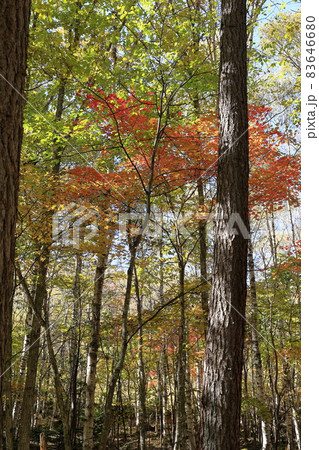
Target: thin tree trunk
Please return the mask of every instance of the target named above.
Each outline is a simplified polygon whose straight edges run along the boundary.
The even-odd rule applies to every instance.
[[[12,370],[10,366],[9,366],[4,376],[5,400],[5,418],[6,440],[6,449],[10,450],[14,448],[14,438],[13,417],[12,388],[11,382],[12,378]],[[10,332],[9,338],[7,342],[7,358],[10,363],[12,356],[12,336]],[[12,321],[12,311],[9,316],[11,321]],[[10,323],[9,325],[10,331],[12,328],[12,323]]]
[[[73,446],[75,446],[77,421],[78,407],[77,382],[80,352],[81,338],[81,315],[82,311],[81,296],[81,287],[80,278],[82,267],[82,260],[81,255],[77,254],[76,257],[76,265],[73,289],[74,302],[73,307],[73,323],[70,347],[70,386],[69,391],[70,398],[69,419],[71,434],[71,441]]]
[[[137,310],[139,331],[138,346],[139,344],[138,355],[138,418],[139,440],[139,446],[140,450],[146,450],[146,402],[146,384],[144,364],[143,349],[143,338],[142,315],[142,299],[140,295],[138,279],[137,274],[136,267],[134,267],[135,281],[135,289],[137,300]]]
[[[167,352],[166,337],[164,337],[164,341],[161,353],[159,364],[159,370],[161,377],[161,398],[160,402],[162,409],[162,418],[161,441],[161,445],[165,450],[171,442],[171,432],[168,422],[168,415],[169,411],[168,406],[168,395],[167,388],[168,390],[167,379],[168,374],[167,367]],[[164,304],[164,278],[163,255],[163,239],[161,239],[159,245],[160,270],[159,291],[160,302]]]
[[[254,376],[256,396],[263,409],[263,413],[260,418],[261,419],[262,439],[262,450],[271,450],[271,415],[266,403],[266,400],[264,390],[264,385],[262,365],[259,343],[258,326],[258,311],[256,287],[253,253],[251,240],[248,241],[248,261],[250,285],[250,295],[252,311],[250,318],[250,328],[251,334],[253,358]]]
[[[115,389],[119,379],[123,366],[127,348],[128,326],[128,316],[134,271],[136,252],[136,247],[132,249],[130,262],[127,274],[127,281],[125,298],[123,307],[122,320],[122,326],[121,347],[119,356],[115,366],[108,386],[105,404],[103,426],[100,438],[99,450],[105,450],[110,448],[109,437],[113,420],[112,405]]]
[[[186,397],[185,399],[186,391],[186,328],[185,305],[184,285],[185,271],[185,264],[181,259],[179,262],[179,274],[180,302],[180,320],[179,339],[177,361],[177,388],[176,411],[176,427],[174,445],[174,450],[186,450],[187,446],[187,428],[186,405]]]
[[[85,406],[85,419],[83,433],[83,450],[92,450],[94,447],[94,405],[96,381],[96,372],[97,364],[100,333],[100,316],[101,310],[104,279],[104,275],[106,267],[106,255],[99,254],[95,273],[94,288],[94,293],[92,305],[91,335],[88,353],[86,383]]]
[[[287,403],[289,402],[284,402],[284,407],[286,412],[285,419],[285,424],[287,441],[288,445],[287,446],[287,450],[295,450],[293,434],[294,430],[293,424],[292,417],[289,413],[290,408]]]
[[[196,411],[197,409],[197,415],[198,423],[200,423],[201,415],[201,397],[200,393],[202,392],[202,366],[202,362],[201,360],[196,362],[196,378],[197,396],[196,401],[197,399],[197,406]],[[200,338],[196,337],[196,350],[198,353],[200,348],[199,345],[199,339]]]
[[[33,314],[31,306],[29,304],[28,309],[25,321],[25,325],[26,333],[24,337],[23,347],[22,352],[20,366],[18,382],[18,386],[22,386],[24,383],[25,374],[27,365],[28,348],[30,344],[30,334],[32,322]],[[22,402],[23,393],[18,393],[14,401],[13,410],[13,424],[16,431],[15,437],[18,438],[18,429],[20,421],[21,406]],[[27,297],[26,293],[25,295],[26,299]]]
[[[40,450],[47,450],[47,445],[46,440],[45,433],[41,432],[43,433],[40,433]]]
[[[207,245],[206,220],[201,219],[198,224],[200,255],[200,273],[202,282],[208,283],[207,276]],[[194,19],[192,19],[193,27],[193,36],[192,36],[194,52],[198,53],[200,47],[201,33],[200,29],[195,26],[200,17],[201,0],[197,0],[192,6],[194,6]],[[204,327],[206,332],[208,312],[209,288],[204,285],[201,294],[201,302],[204,315]],[[198,202],[200,213],[203,213],[203,208],[205,204],[204,191],[204,186],[202,177],[200,176],[197,180],[197,184]],[[200,118],[200,100],[198,91],[196,91],[193,100],[193,102],[196,118]],[[189,7],[190,16],[192,15],[192,11]]]
[[[166,125],[162,123],[163,119],[162,112],[159,112],[156,135],[154,140],[152,154],[150,164],[150,174],[147,185],[143,183],[143,187],[146,195],[146,215],[143,221],[141,233],[134,238],[129,238],[130,260],[127,275],[127,280],[125,296],[123,308],[122,321],[121,350],[107,389],[102,430],[100,438],[99,450],[109,449],[108,438],[112,425],[112,412],[111,408],[116,385],[120,377],[124,362],[127,348],[128,328],[128,316],[134,271],[136,255],[139,246],[142,240],[142,235],[148,224],[151,211],[151,196],[155,172],[155,161],[160,140],[164,132]]]
[[[66,396],[63,388],[55,354],[50,331],[50,325],[48,319],[48,315],[47,306],[45,307],[46,325],[46,333],[47,343],[50,361],[54,376],[54,380],[56,396],[58,406],[62,423],[63,430],[64,446],[64,450],[73,450],[71,439],[71,434],[69,424],[69,418],[68,409],[65,400]]]
[[[46,296],[46,280],[50,256],[50,248],[47,242],[39,247],[37,254],[38,265],[37,276],[37,283],[35,289],[34,301],[32,305],[35,309],[31,327],[30,342],[30,347],[28,352],[27,365],[27,371],[23,396],[18,448],[20,450],[25,450],[29,449],[30,443],[31,421],[32,410],[35,398],[35,386],[37,374],[37,368],[40,346],[41,320],[40,321],[41,312]],[[55,115],[55,121],[61,120],[63,109],[63,105],[65,94],[64,80],[61,80],[57,98],[57,105]],[[54,150],[55,157],[52,169],[53,176],[57,177],[60,171],[61,151],[61,147],[56,147]],[[51,231],[51,226],[53,211],[50,211],[44,215],[47,227]]]
[[[213,285],[210,303],[204,364],[204,373],[202,403],[202,445],[204,450],[239,450],[242,370],[243,362],[244,328],[246,293],[247,258],[247,239],[241,225],[235,232],[230,229],[230,220],[240,221],[248,230],[248,176],[249,172],[248,155],[247,73],[246,24],[246,0],[222,0],[221,9],[221,39],[219,113],[219,149],[216,210],[217,216],[216,234],[213,257]]]
[[[295,434],[296,438],[297,448],[299,450],[301,450],[301,446],[300,433],[298,424],[297,419],[297,415],[294,407],[292,405],[292,418]]]
[[[207,262],[207,247],[206,224],[206,220],[200,220],[198,226],[199,235],[200,253],[200,267],[201,281],[207,283],[208,283]],[[208,311],[208,301],[209,297],[208,288],[204,285],[203,289],[201,292],[201,298],[202,308],[204,313],[205,323],[205,330],[206,330]],[[203,183],[200,177],[197,182],[198,198],[198,202],[199,206],[203,208],[205,203],[204,200],[204,188]]]
[[[44,250],[38,264],[37,276],[34,299],[33,303],[35,308],[32,321],[30,337],[30,346],[28,350],[27,361],[27,370],[21,408],[21,415],[19,431],[18,450],[25,450],[29,449],[32,417],[36,394],[36,382],[38,366],[38,361],[40,350],[41,322],[40,318],[44,302],[47,295],[46,286],[46,280],[49,261],[49,250]],[[42,254],[40,250],[38,254]]]
[[[186,374],[186,384],[185,388],[186,410],[187,425],[188,433],[188,450],[196,450],[195,424],[194,421],[194,411],[192,398],[193,391],[190,373],[188,354],[187,356],[186,371],[185,376]]]

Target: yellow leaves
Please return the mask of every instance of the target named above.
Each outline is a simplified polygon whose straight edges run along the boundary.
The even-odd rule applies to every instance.
[[[67,33],[67,29],[66,31],[63,27],[60,27],[55,30],[58,32],[58,33],[63,35]]]

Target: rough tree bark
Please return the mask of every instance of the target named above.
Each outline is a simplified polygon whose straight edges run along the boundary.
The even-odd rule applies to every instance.
[[[5,369],[8,347],[11,341],[11,325],[13,276],[15,251],[15,231],[16,223],[20,157],[23,126],[22,128],[24,100],[21,95],[24,89],[26,69],[28,34],[30,15],[30,0],[2,0],[0,4],[0,138],[0,190],[1,194],[0,209],[0,412],[3,406],[4,377],[2,375]],[[0,448],[2,448],[3,422],[3,415],[0,413]]]
[[[247,258],[247,240],[240,230],[230,230],[230,220],[237,218],[237,227],[240,219],[248,229],[248,178],[249,172],[247,95],[246,0],[221,0],[221,33],[219,103],[219,150],[216,211],[217,215],[216,234],[213,257],[213,285],[210,301],[204,367],[202,406],[202,445],[204,450],[239,450],[242,365],[243,361],[244,323],[246,292]]]

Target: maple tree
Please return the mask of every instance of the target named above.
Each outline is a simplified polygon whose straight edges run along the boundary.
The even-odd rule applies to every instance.
[[[77,167],[69,171],[75,186],[76,197],[85,198],[97,198],[101,194],[111,198],[114,203],[120,204],[125,197],[125,203],[132,206],[145,196],[146,186],[151,173],[151,158],[153,141],[156,135],[156,106],[150,98],[143,102],[131,94],[127,100],[112,95],[106,95],[100,90],[97,95],[91,94],[87,95],[87,105],[95,114],[94,119],[102,136],[101,157],[96,168],[86,167]],[[258,217],[259,211],[274,211],[283,208],[287,200],[293,207],[299,204],[300,159],[298,155],[292,156],[285,151],[286,136],[269,123],[271,109],[261,106],[249,106],[250,169],[250,210],[252,215]],[[216,177],[218,134],[216,117],[212,115],[199,119],[193,124],[185,125],[178,112],[161,137],[158,151],[155,156],[154,167],[152,197],[160,197],[166,190],[171,191],[200,178],[207,182]],[[91,123],[78,121],[78,128],[91,130]],[[72,182],[66,184],[64,195],[72,197]]]

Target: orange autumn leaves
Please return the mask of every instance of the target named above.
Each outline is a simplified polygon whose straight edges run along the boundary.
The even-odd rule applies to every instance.
[[[254,107],[250,107],[250,127],[249,131],[250,157],[250,177],[249,181],[250,187],[250,210],[252,215],[258,215],[260,210],[274,211],[282,208],[288,201],[291,206],[297,206],[299,202],[300,178],[300,159],[299,155],[291,156],[284,151],[286,139],[280,132],[269,125],[269,117],[271,110],[268,108]]]
[[[95,94],[86,95],[87,107],[94,118],[94,123],[100,131],[102,139],[99,167],[76,167],[69,171],[70,177],[65,186],[65,194],[69,187],[69,197],[80,198],[100,198],[102,194],[108,202],[119,206],[124,202],[129,205],[144,198],[148,188],[154,197],[187,184],[196,182],[200,176],[204,182],[216,179],[218,158],[218,121],[214,114],[198,119],[194,123],[185,125],[183,118],[179,113],[164,116],[151,98],[139,102],[132,93],[126,99],[111,95],[106,95],[100,90]],[[290,156],[285,151],[285,137],[276,129],[269,124],[270,109],[264,107],[250,106],[249,112],[250,120],[249,136],[250,150],[250,213],[257,216],[262,209],[272,210],[279,209],[288,201],[293,205],[297,204],[299,199],[300,160],[298,156]],[[89,140],[90,127],[83,126],[82,132],[87,132]]]

